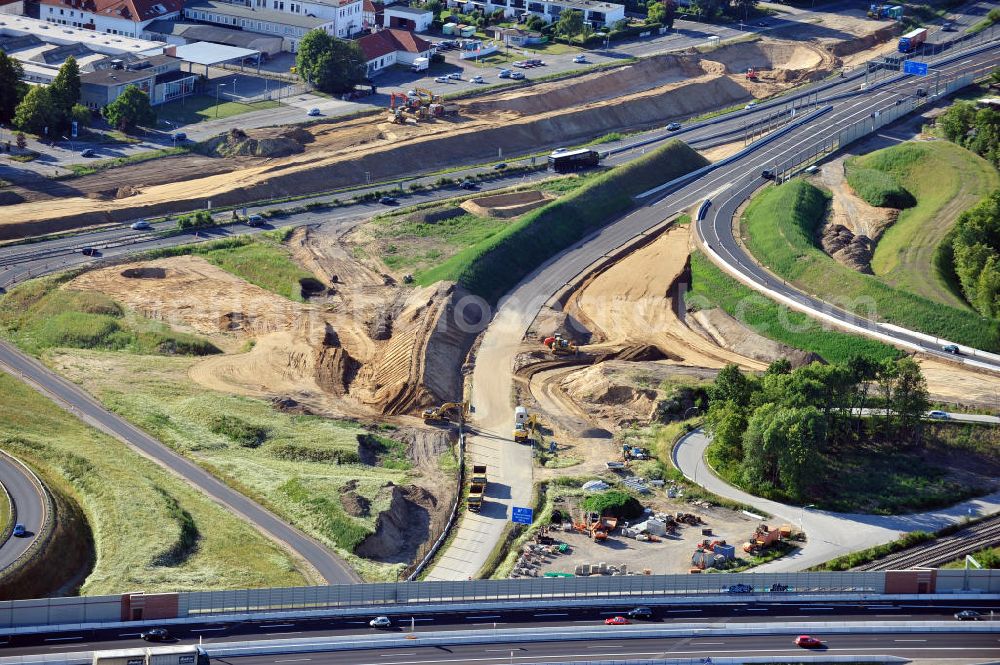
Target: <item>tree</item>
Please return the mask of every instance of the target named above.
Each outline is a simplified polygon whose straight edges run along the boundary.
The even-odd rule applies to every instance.
[[[664,15],[662,21],[665,27],[672,30],[675,20],[677,11],[677,5],[675,0],[665,0],[664,5]]]
[[[156,115],[150,104],[148,95],[137,87],[133,85],[128,85],[119,97],[102,109],[102,114],[109,124],[122,131],[130,131],[139,126],[153,126],[156,121]]]
[[[583,32],[584,25],[583,12],[576,10],[567,10],[560,13],[558,21],[556,22],[555,29],[556,34],[561,34],[571,39],[575,36]]]
[[[357,43],[338,39],[317,28],[306,34],[300,43],[296,59],[297,70],[302,78],[323,92],[336,93],[352,90],[357,84],[363,82],[366,76],[366,61]]]
[[[663,23],[666,12],[667,11],[664,2],[661,0],[650,0],[647,6],[646,24],[657,23]]]
[[[910,443],[915,444],[919,442],[919,426],[923,415],[929,407],[929,396],[925,379],[918,364],[910,356],[896,362],[895,384],[892,403],[888,406],[895,415],[897,423],[897,431],[900,436],[908,439]]]
[[[70,111],[69,117],[70,121],[75,121],[80,129],[87,127],[90,125],[92,117],[91,111],[87,107],[80,104],[75,104]]]
[[[40,135],[46,134],[46,132],[53,133],[55,129],[54,125],[56,118],[51,100],[49,89],[43,86],[33,86],[18,105],[14,117],[13,122],[19,129]]]
[[[61,118],[60,125],[68,124],[73,106],[79,102],[81,89],[80,70],[75,58],[69,56],[62,65],[49,87],[51,100],[56,110],[56,115]]]
[[[741,16],[746,20],[750,12],[756,9],[757,5],[757,0],[732,0],[732,6],[736,10],[737,15]]]
[[[24,94],[24,84],[20,81],[23,71],[20,62],[7,56],[4,52],[0,50],[0,123],[10,123],[14,117],[16,109]]]
[[[27,146],[27,138],[23,132],[18,132],[16,138],[16,145],[19,150],[25,150]]]

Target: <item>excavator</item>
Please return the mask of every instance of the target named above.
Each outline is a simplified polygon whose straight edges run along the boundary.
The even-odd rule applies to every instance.
[[[555,335],[548,337],[543,340],[543,345],[547,347],[553,355],[559,356],[578,355],[578,346],[569,340],[563,338],[561,334],[557,333]]]
[[[755,81],[755,82],[759,80],[758,71],[753,67],[749,67],[746,72],[746,79],[750,81]]]
[[[450,422],[449,414],[456,411],[459,424],[464,423],[465,416],[468,414],[469,404],[468,400],[461,402],[448,402],[436,407],[425,409],[422,413],[423,421],[428,423],[435,422]]]

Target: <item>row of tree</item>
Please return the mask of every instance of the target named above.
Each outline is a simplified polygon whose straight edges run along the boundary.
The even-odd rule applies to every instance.
[[[878,442],[895,451],[919,446],[921,417],[928,407],[928,395],[925,381],[918,365],[910,358],[880,362],[859,356],[842,365],[812,364],[792,370],[787,360],[774,362],[761,377],[744,374],[735,364],[722,369],[710,390],[710,404],[705,424],[714,437],[713,455],[725,468],[739,468],[740,481],[747,489],[761,495],[781,494],[796,500],[806,500],[816,488],[824,456],[833,454],[838,448],[864,442]]]
[[[978,204],[961,215],[949,236],[952,265],[961,285],[963,296],[982,316],[1000,318],[1000,190],[996,190]]]
[[[1000,167],[1000,111],[993,106],[977,107],[976,103],[965,101],[955,102],[937,121],[937,128],[949,140],[963,146],[990,161],[995,166]],[[1000,83],[1000,69],[991,75],[995,82]]]
[[[91,111],[79,103],[81,95],[81,79],[79,65],[73,56],[68,57],[49,86],[29,86],[22,81],[23,69],[19,62],[0,51],[0,123],[12,125],[24,131],[54,138],[65,135],[70,131],[72,123],[76,121],[78,130],[90,125]],[[134,86],[128,86],[121,96],[102,110],[109,123],[119,129],[128,130],[140,125],[150,125],[155,123],[155,115],[146,94]]]

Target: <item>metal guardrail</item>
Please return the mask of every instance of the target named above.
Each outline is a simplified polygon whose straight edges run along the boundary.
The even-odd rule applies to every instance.
[[[459,469],[456,496],[447,522],[441,534],[414,570],[408,577],[408,581],[416,581],[427,566],[434,558],[448,537],[457,520],[458,515],[462,500],[462,494],[464,487],[465,471],[465,438],[464,427],[460,426],[459,433],[459,454],[458,465]]]
[[[14,526],[17,521],[17,511],[15,502],[6,487],[0,483],[0,487],[7,502],[9,510],[9,518],[6,524],[3,526],[3,530],[0,534],[0,548],[9,540],[12,535]],[[0,501],[4,500],[0,497]]]

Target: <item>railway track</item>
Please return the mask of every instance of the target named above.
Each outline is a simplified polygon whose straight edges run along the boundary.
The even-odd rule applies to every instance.
[[[979,523],[962,529],[952,534],[921,545],[914,546],[852,569],[856,571],[872,571],[899,570],[914,567],[935,567],[987,547],[1000,544],[1000,513]]]

